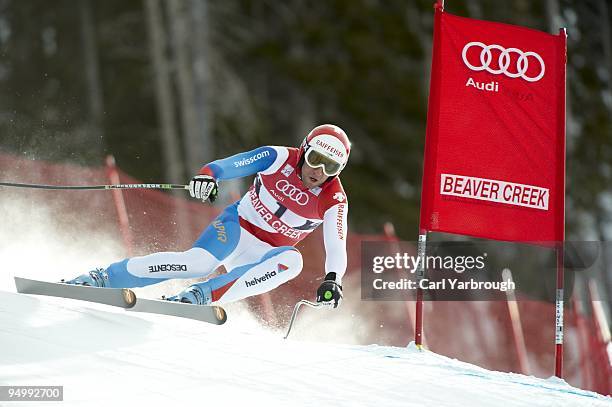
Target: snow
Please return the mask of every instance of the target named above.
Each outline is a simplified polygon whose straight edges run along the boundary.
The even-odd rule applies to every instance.
[[[412,344],[405,348],[372,345],[363,346],[304,341],[299,331],[287,340],[283,339],[284,332],[261,327],[239,304],[228,306],[229,322],[220,327],[180,318],[129,312],[121,309],[79,301],[17,294],[6,289],[0,293],[0,385],[64,385],[64,406],[141,405],[145,406],[190,405],[225,405],[310,406],[322,403],[333,406],[488,406],[612,406],[612,398],[572,387],[561,380],[552,378],[547,380],[515,374],[491,371],[426,351],[419,351]],[[334,334],[328,330],[317,333],[322,337]],[[19,405],[33,405],[27,401]]]
[[[470,406],[572,406],[612,406],[612,399],[572,387],[557,379],[546,380],[514,374],[494,372],[410,346],[406,348],[350,345],[345,343],[357,343],[358,331],[368,324],[356,317],[344,324],[327,313],[346,312],[346,303],[341,311],[301,309],[289,340],[282,339],[285,332],[263,327],[240,303],[227,306],[229,321],[221,326],[164,316],[133,313],[107,306],[72,300],[16,294],[13,281],[15,275],[52,281],[73,277],[97,266],[103,266],[122,257],[121,245],[116,238],[83,224],[77,215],[70,218],[36,200],[3,191],[0,210],[4,215],[0,236],[0,255],[3,267],[0,280],[0,385],[64,385],[64,401],[60,403],[17,403],[21,405],[104,406],[136,406],[201,405],[232,406],[240,404],[275,406],[310,406],[322,403],[332,406]],[[151,298],[179,291],[177,283],[167,282],[136,291]],[[0,401],[0,406],[17,405]]]

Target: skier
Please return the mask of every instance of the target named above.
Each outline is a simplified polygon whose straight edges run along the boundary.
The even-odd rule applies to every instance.
[[[228,207],[207,227],[189,250],[182,252],[162,252],[128,259],[112,264],[105,269],[97,269],[66,282],[72,284],[116,288],[140,287],[175,278],[207,277],[221,265],[229,272],[193,285],[167,300],[203,305],[227,303],[269,291],[297,276],[301,272],[303,264],[301,254],[294,246],[322,224],[326,254],[325,267],[326,275],[316,294],[316,300],[338,306],[342,298],[341,280],[345,272],[347,262],[346,249],[348,201],[338,176],[346,165],[350,152],[350,143],[345,132],[337,126],[328,124],[315,127],[304,139],[299,148],[265,146],[204,165],[189,183],[190,196],[204,201],[215,201],[218,191],[218,182],[255,174],[254,183],[241,199]]]

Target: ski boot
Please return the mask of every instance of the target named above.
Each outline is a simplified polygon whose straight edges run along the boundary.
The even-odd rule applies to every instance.
[[[61,282],[66,284],[79,285],[85,286],[98,287],[102,288],[108,286],[108,276],[105,270],[101,268],[90,271],[86,274],[81,275],[71,280],[66,281],[62,279]]]
[[[195,284],[189,287],[183,291],[174,296],[162,298],[168,301],[173,301],[198,305],[209,305],[212,301],[212,293],[211,289],[208,284]]]

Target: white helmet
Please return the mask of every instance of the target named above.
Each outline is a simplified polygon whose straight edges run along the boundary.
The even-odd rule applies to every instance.
[[[324,124],[316,127],[305,137],[300,147],[300,159],[304,159],[308,165],[314,168],[321,167],[325,175],[330,177],[338,175],[346,165],[350,154],[351,144],[346,134],[340,127],[329,124]]]

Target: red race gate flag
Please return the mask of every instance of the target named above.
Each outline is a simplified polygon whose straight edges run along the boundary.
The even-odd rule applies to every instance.
[[[517,241],[564,242],[565,138],[565,88],[566,34],[553,35],[527,28],[460,17],[449,14],[436,7],[432,68],[428,113],[420,224],[421,230],[444,232],[498,240]]]

